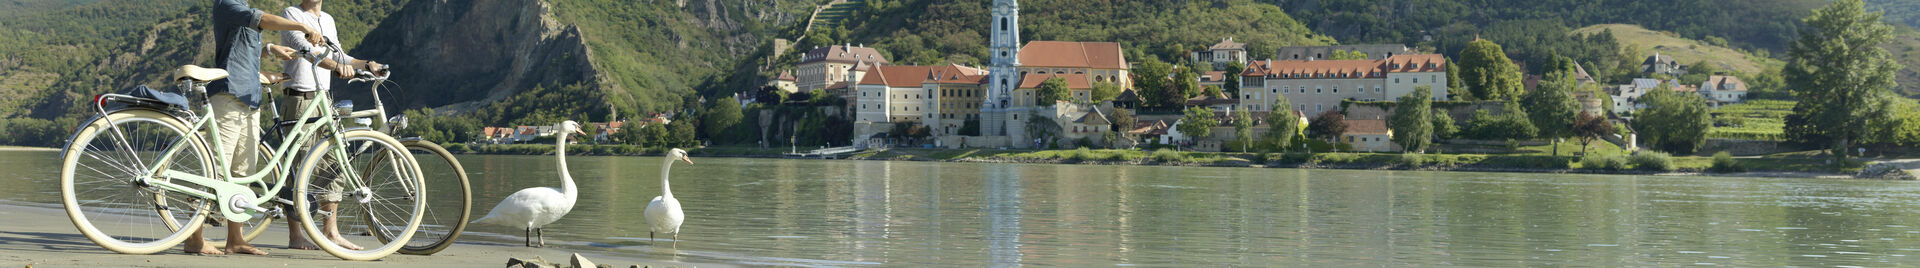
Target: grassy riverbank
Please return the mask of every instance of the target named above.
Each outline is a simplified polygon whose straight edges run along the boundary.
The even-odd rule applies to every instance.
[[[1596,156],[1589,159],[1571,155],[1582,151],[1579,144],[1561,143],[1555,156],[1555,145],[1521,146],[1509,154],[1492,154],[1304,153],[1258,153],[1120,150],[1114,149],[1030,150],[992,149],[939,149],[895,148],[868,150],[846,155],[844,159],[861,160],[1069,164],[1202,166],[1341,169],[1524,172],[1551,173],[1654,174],[1683,174],[1782,177],[1829,177],[1852,176],[1870,163],[1852,160],[1838,165],[1827,164],[1824,157],[1807,153],[1792,153],[1727,159],[1732,165],[1723,170],[1715,170],[1713,156],[1631,156],[1614,146],[1593,146],[1583,153]],[[790,148],[765,148],[741,146],[718,146],[688,149],[690,155],[712,157],[784,157]],[[461,153],[534,155],[551,154],[554,146],[533,144],[468,146],[448,144],[449,151]],[[662,150],[628,145],[569,145],[569,155],[645,156],[661,154]]]

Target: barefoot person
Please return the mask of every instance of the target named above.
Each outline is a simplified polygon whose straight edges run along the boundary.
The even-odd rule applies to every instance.
[[[284,62],[284,69],[291,78],[285,82],[281,97],[276,105],[281,118],[290,119],[300,116],[301,109],[307,106],[317,92],[330,88],[330,79],[322,75],[316,75],[318,70],[313,70],[314,64],[304,57]],[[305,0],[297,6],[284,8],[281,16],[316,29],[323,37],[339,41],[333,17],[321,10],[322,0]],[[341,78],[351,78],[357,69],[376,71],[383,68],[377,63],[353,58],[342,52],[329,55],[319,63],[320,67]],[[358,250],[362,248],[345,239],[338,230],[337,217],[332,213],[327,213],[321,228],[326,238],[347,249]],[[328,184],[329,191],[322,194],[318,209],[330,212],[335,211],[342,198],[339,182],[324,178],[319,183]],[[317,249],[316,245],[307,239],[302,228],[293,225],[298,221],[288,221],[292,230],[289,235],[289,249]],[[296,30],[284,32],[282,36],[285,42],[298,49],[316,51],[298,39],[312,31]]]
[[[233,174],[250,174],[258,153],[255,146],[260,132],[258,107],[263,97],[258,74],[261,56],[271,54],[286,59],[291,58],[293,50],[282,46],[262,45],[260,30],[310,30],[307,26],[251,8],[244,0],[214,0],[212,22],[216,44],[215,56],[216,68],[224,69],[230,74],[228,78],[212,82],[207,88],[215,119],[220,129],[219,138],[219,150],[226,156]],[[265,251],[255,248],[242,238],[241,224],[229,223],[226,251],[257,255],[267,255]],[[204,228],[191,234],[185,245],[185,252],[205,254],[226,254],[205,241]],[[317,43],[322,40],[317,33],[305,36],[307,43]]]

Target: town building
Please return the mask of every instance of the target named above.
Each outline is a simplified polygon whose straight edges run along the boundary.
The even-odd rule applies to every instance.
[[[1189,54],[1191,62],[1208,62],[1213,64],[1212,68],[1219,69],[1231,65],[1245,64],[1249,59],[1247,52],[1247,45],[1244,43],[1235,42],[1232,37],[1226,37],[1220,42],[1211,46],[1206,50],[1191,52]]]
[[[1342,100],[1371,101],[1392,100],[1412,92],[1419,87],[1429,87],[1435,101],[1451,100],[1447,90],[1446,59],[1440,55],[1430,54],[1395,55],[1379,60],[1269,60],[1252,62],[1241,75],[1240,110],[1263,112],[1289,107],[1270,107],[1278,96],[1284,96],[1293,105],[1290,109],[1307,114],[1316,114],[1340,107]]]
[[[1386,120],[1374,119],[1361,119],[1359,120],[1344,120],[1348,130],[1340,138],[1342,142],[1352,145],[1353,151],[1372,152],[1401,152],[1400,146],[1391,141],[1393,133],[1387,126]]]
[[[1225,91],[1225,84],[1227,81],[1228,74],[1224,71],[1207,71],[1198,76],[1198,83],[1202,88],[1209,87],[1218,87]]]
[[[1680,64],[1677,60],[1670,56],[1660,54],[1657,52],[1645,58],[1641,66],[1641,72],[1648,75],[1655,74],[1663,74],[1676,78],[1685,75],[1685,69],[1688,67]]]
[[[800,92],[797,83],[797,79],[791,70],[781,72],[774,80],[769,82],[768,85],[789,94]]]
[[[797,91],[810,91],[818,89],[826,89],[838,83],[845,82],[856,82],[860,80],[866,70],[874,66],[884,65],[890,62],[876,49],[869,47],[850,45],[834,45],[823,47],[817,47],[805,53],[797,66],[795,77]]]
[[[1277,58],[1284,60],[1317,60],[1332,59],[1334,51],[1360,52],[1366,54],[1368,60],[1381,60],[1400,55],[1418,54],[1417,52],[1401,44],[1363,44],[1357,45],[1309,46],[1294,46],[1278,48]]]
[[[921,123],[933,128],[935,135],[956,135],[966,120],[978,118],[980,101],[983,91],[979,85],[988,76],[984,70],[953,64],[941,66],[880,66],[875,68],[856,85],[858,93],[855,101],[849,104],[855,108],[855,121],[867,123]]]
[[[1747,85],[1738,77],[1722,75],[1712,75],[1704,82],[1699,87],[1699,93],[1705,97],[1714,108],[1724,104],[1731,104],[1744,102],[1747,97],[1748,91]]]

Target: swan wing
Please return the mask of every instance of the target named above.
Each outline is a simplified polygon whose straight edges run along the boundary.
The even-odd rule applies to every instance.
[[[556,211],[555,207],[564,202],[565,196],[556,189],[549,187],[524,188],[507,197],[493,208],[486,216],[474,221],[474,223],[489,224],[523,228],[539,226],[552,221],[547,218],[557,219],[559,216],[548,216]]]
[[[684,214],[679,205],[676,199],[668,199],[661,197],[655,197],[645,211],[645,216],[650,226],[650,230],[657,233],[677,233],[684,220]]]

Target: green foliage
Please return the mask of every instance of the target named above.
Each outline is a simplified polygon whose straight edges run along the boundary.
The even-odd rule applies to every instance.
[[[1184,104],[1184,99],[1177,89],[1173,87],[1173,80],[1168,78],[1173,74],[1174,70],[1172,65],[1153,58],[1148,58],[1141,62],[1138,67],[1132,69],[1134,87],[1142,99],[1142,105],[1149,107],[1179,107]]]
[[[41,147],[56,147],[63,146],[67,137],[80,123],[73,119],[67,118],[52,120],[29,118],[16,118],[12,119],[0,119],[0,133],[6,133],[0,136],[0,144]]]
[[[1720,152],[1716,152],[1712,157],[1712,164],[1710,171],[1723,173],[1740,172],[1745,170],[1728,152],[1722,151]]]
[[[1591,142],[1597,139],[1603,139],[1609,135],[1614,135],[1614,126],[1604,117],[1589,113],[1583,111],[1578,115],[1572,128],[1572,134],[1581,142],[1583,154],[1584,155]]]
[[[1782,141],[1785,137],[1783,133],[1785,118],[1793,114],[1792,110],[1797,104],[1793,101],[1769,100],[1749,100],[1744,103],[1721,106],[1712,110],[1716,122],[1708,134],[1708,138],[1754,140]]]
[[[1520,71],[1505,54],[1500,45],[1487,40],[1478,40],[1469,44],[1465,50],[1461,52],[1459,62],[1453,67],[1460,68],[1459,77],[1464,80],[1463,85],[1469,90],[1459,93],[1472,93],[1470,94],[1458,94],[1470,99],[1493,100],[1503,100],[1518,97],[1523,90]]]
[[[1819,145],[1844,151],[1863,138],[1865,127],[1861,124],[1885,118],[1863,118],[1872,95],[1896,86],[1895,73],[1904,67],[1890,59],[1890,53],[1877,46],[1891,40],[1893,28],[1880,21],[1882,14],[1866,12],[1862,0],[1841,0],[1815,11],[1802,21],[1808,26],[1802,29],[1799,40],[1792,43],[1788,52],[1788,64],[1782,72],[1785,80],[1794,90],[1800,102],[1794,109],[1798,118],[1787,120],[1786,135],[1798,143]],[[1847,154],[1835,154],[1842,159]]]
[[[1056,77],[1047,80],[1041,83],[1035,95],[1035,104],[1043,106],[1051,106],[1060,101],[1067,101],[1071,99],[1067,83],[1063,78]]]
[[[1670,155],[1666,153],[1653,151],[1642,151],[1635,154],[1629,158],[1629,162],[1633,165],[1635,169],[1650,171],[1670,171],[1675,170],[1675,166],[1672,161]]]
[[[1205,107],[1190,107],[1184,110],[1182,119],[1176,129],[1191,139],[1195,140],[1199,140],[1209,136],[1212,128],[1220,124],[1214,117],[1213,111]]]
[[[1194,67],[1188,66],[1184,66],[1176,69],[1171,86],[1171,91],[1177,92],[1178,99],[1181,103],[1186,99],[1203,95],[1205,88],[1199,85],[1197,71]],[[1177,104],[1168,107],[1177,106]]]
[[[1437,139],[1449,139],[1454,138],[1456,134],[1460,131],[1453,118],[1445,109],[1437,109],[1433,111],[1431,126],[1432,124],[1433,136]]]
[[[1574,121],[1582,106],[1576,101],[1573,93],[1578,83],[1570,72],[1556,71],[1547,75],[1533,91],[1527,93],[1521,102],[1527,108],[1529,121],[1538,129],[1538,137],[1550,139],[1572,137]]]
[[[1122,93],[1123,89],[1117,84],[1110,82],[1101,81],[1093,83],[1091,100],[1096,103],[1113,100]]]
[[[1336,140],[1346,133],[1347,126],[1344,115],[1335,110],[1330,109],[1312,118],[1308,126],[1309,135],[1315,139],[1324,140]]]
[[[1896,146],[1912,146],[1920,143],[1920,104],[1914,100],[1894,95],[1890,92],[1882,91],[1874,93],[1867,101],[1866,110],[1862,112],[1868,120],[1864,122],[1865,126],[1864,136],[1857,142]]]
[[[1389,128],[1393,130],[1392,141],[1400,145],[1406,152],[1424,152],[1428,145],[1432,143],[1434,129],[1431,111],[1431,86],[1418,86],[1413,93],[1401,96],[1395,109],[1389,120]]]
[[[1493,115],[1485,110],[1477,110],[1467,121],[1462,134],[1465,138],[1483,140],[1521,140],[1530,139],[1536,136],[1538,131],[1527,117],[1526,111],[1513,102],[1509,102],[1503,108],[1500,115]]]
[[[1678,152],[1684,154],[1691,153],[1705,143],[1707,131],[1711,126],[1707,105],[1701,95],[1668,90],[1664,85],[1643,96],[1641,101],[1648,107],[1637,112],[1636,118],[1632,122],[1633,128],[1640,133],[1640,139],[1651,147],[1666,151]]]
[[[1613,171],[1624,170],[1628,168],[1628,162],[1626,158],[1618,155],[1589,155],[1581,158],[1580,164],[1583,169],[1587,169]]]
[[[1154,150],[1150,157],[1155,161],[1160,162],[1177,162],[1183,160],[1185,157],[1181,152],[1169,149],[1163,149]]]
[[[745,116],[737,100],[732,97],[725,97],[711,102],[703,113],[702,126],[705,135],[717,143],[730,144],[751,142],[758,137],[749,131],[743,131],[742,121]]]
[[[1359,51],[1336,50],[1332,52],[1330,60],[1363,60],[1368,59],[1368,55],[1366,53]]]
[[[1254,121],[1251,117],[1248,112],[1236,112],[1233,124],[1235,128],[1235,138],[1234,143],[1240,146],[1231,146],[1227,148],[1244,152],[1249,150],[1253,142],[1252,128]]]
[[[482,125],[477,119],[464,116],[439,116],[430,108],[403,111],[408,120],[408,127],[394,132],[396,137],[418,137],[428,141],[443,142],[466,142],[477,141],[480,137]],[[555,121],[539,125],[551,125],[559,121]]]
[[[1299,125],[1303,121],[1301,117],[1294,114],[1291,109],[1285,107],[1292,107],[1289,100],[1283,96],[1278,95],[1274,95],[1275,101],[1272,107],[1284,107],[1282,109],[1276,109],[1266,115],[1265,121],[1269,127],[1264,136],[1264,143],[1268,144],[1276,148],[1284,151],[1288,151],[1295,147],[1292,142],[1297,134],[1302,131]]]

